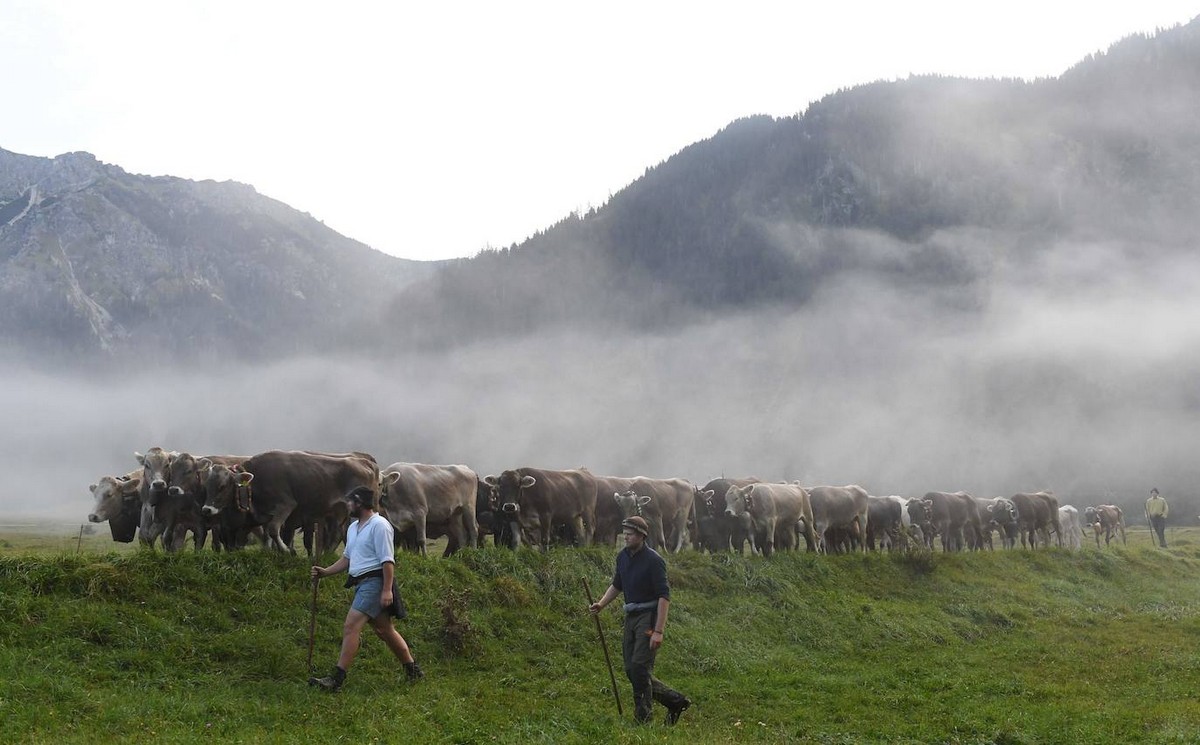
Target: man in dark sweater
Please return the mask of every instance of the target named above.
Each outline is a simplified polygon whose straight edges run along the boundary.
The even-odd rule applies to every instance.
[[[621,522],[626,546],[618,555],[612,582],[602,597],[590,606],[590,612],[597,613],[623,592],[626,600],[623,645],[623,654],[626,674],[632,684],[635,704],[635,718],[638,723],[646,723],[651,719],[652,703],[655,699],[667,708],[666,724],[674,725],[691,703],[687,697],[652,676],[657,650],[662,645],[669,606],[670,592],[665,563],[661,556],[644,543],[649,533],[649,526],[641,516],[633,516]]]

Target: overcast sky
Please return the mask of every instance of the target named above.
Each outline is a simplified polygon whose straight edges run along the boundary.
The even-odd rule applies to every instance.
[[[1185,23],[1198,13],[1196,3],[1168,0],[1091,4],[1018,0],[1001,4],[946,1],[808,3],[786,2],[566,2],[436,3],[210,0],[202,3],[120,0],[0,0],[0,64],[6,72],[0,149],[44,157],[82,149],[134,173],[239,181],[321,219],[337,230],[393,255],[421,259],[449,258],[516,243],[576,210],[600,205],[650,167],[740,117],[757,114],[792,115],[839,88],[927,73],[972,77],[1051,77],[1127,35]]]

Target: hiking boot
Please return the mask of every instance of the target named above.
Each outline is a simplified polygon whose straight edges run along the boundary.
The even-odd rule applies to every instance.
[[[677,706],[667,708],[666,719],[666,724],[670,726],[676,724],[683,712],[687,710],[691,704],[690,700],[685,697]]]
[[[404,663],[406,678],[409,683],[414,683],[424,678],[424,673],[415,661],[410,663]]]
[[[331,693],[339,691],[343,684],[346,676],[346,671],[336,665],[330,675],[318,678],[312,677],[308,679],[308,685],[314,686]]]

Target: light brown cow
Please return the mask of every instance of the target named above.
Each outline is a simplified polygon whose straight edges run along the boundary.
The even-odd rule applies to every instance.
[[[89,487],[94,497],[94,502],[92,510],[88,517],[89,522],[96,523],[108,521],[113,540],[125,543],[133,541],[140,520],[141,508],[141,487],[143,470],[139,468],[124,476],[104,476]]]
[[[1106,547],[1115,535],[1120,534],[1123,546],[1126,542],[1125,523],[1122,509],[1115,505],[1088,506],[1084,513],[1084,520],[1093,529],[1097,547],[1100,546],[1100,537],[1103,533]]]
[[[636,478],[604,476],[595,476],[597,494],[596,505],[596,525],[593,535],[593,542],[613,545],[621,531],[620,525],[625,516],[612,498],[612,494],[625,492],[632,489]],[[581,469],[583,471],[587,471],[586,467]]]
[[[814,523],[813,527],[820,551],[827,551],[829,547],[825,544],[824,535],[829,528],[846,530],[854,545],[864,550],[868,522],[869,500],[867,491],[858,485],[836,486],[821,486],[807,487]]]
[[[803,533],[809,550],[816,550],[818,536],[813,532],[815,523],[808,490],[796,484],[778,484],[756,483],[743,486],[730,486],[725,496],[727,515],[744,524],[748,522],[747,528],[752,550],[760,549],[764,556],[769,556],[774,550],[777,540],[777,531],[785,535],[787,545],[798,546],[799,534]],[[759,535],[764,543],[760,546],[756,545]]]
[[[397,536],[409,530],[415,531],[414,548],[424,556],[427,537],[446,534],[450,536],[443,555],[448,556],[462,546],[477,547],[479,534],[475,511],[479,480],[476,473],[464,465],[435,465],[404,463],[393,463],[381,472],[381,511],[391,523]]]
[[[623,518],[638,514],[646,519],[650,527],[650,545],[654,548],[678,552],[686,542],[688,520],[692,513],[695,490],[694,484],[684,479],[657,479],[638,477],[633,480],[629,490],[637,497],[647,499],[643,502],[639,499],[623,499],[613,496],[621,511]]]

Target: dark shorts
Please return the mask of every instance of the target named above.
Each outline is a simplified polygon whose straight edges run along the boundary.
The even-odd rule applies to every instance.
[[[382,577],[370,577],[361,581],[355,588],[355,593],[351,608],[360,611],[371,619],[376,618],[382,611],[380,599],[383,583]]]

